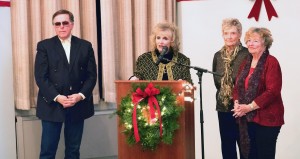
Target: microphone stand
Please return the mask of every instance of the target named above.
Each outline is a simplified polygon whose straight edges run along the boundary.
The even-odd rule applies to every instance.
[[[201,145],[202,155],[202,159],[204,159],[204,129],[203,125],[204,121],[203,113],[202,98],[202,77],[203,73],[208,73],[219,76],[223,76],[215,72],[209,71],[209,70],[194,66],[192,66],[176,62],[177,61],[170,60],[166,58],[163,58],[163,60],[170,62],[174,62],[176,64],[181,65],[186,67],[191,68],[197,71],[197,75],[199,80],[199,83],[198,81],[200,88],[199,86],[200,92],[200,118],[201,134]]]

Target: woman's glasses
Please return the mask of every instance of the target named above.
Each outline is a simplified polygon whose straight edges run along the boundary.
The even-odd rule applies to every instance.
[[[54,23],[55,27],[60,27],[62,25],[65,27],[69,25],[71,23],[67,21],[62,21],[64,22],[56,22]]]

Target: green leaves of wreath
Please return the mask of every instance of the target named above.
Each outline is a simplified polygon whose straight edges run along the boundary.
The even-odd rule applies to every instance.
[[[177,120],[181,113],[184,109],[184,107],[178,105],[176,100],[176,96],[169,87],[163,87],[155,86],[155,88],[159,90],[159,94],[155,95],[155,97],[158,102],[160,109],[161,114],[162,136],[160,134],[160,123],[158,119],[157,112],[157,107],[155,110],[155,120],[151,120],[149,110],[148,97],[144,98],[137,104],[136,109],[136,115],[137,121],[138,133],[140,137],[140,141],[136,142],[133,125],[133,114],[134,104],[132,100],[132,96],[135,90],[139,88],[144,91],[146,87],[146,83],[141,84],[133,84],[132,87],[131,93],[126,96],[122,98],[119,108],[116,112],[120,119],[120,124],[123,124],[124,128],[122,132],[126,135],[127,139],[127,143],[131,145],[138,143],[145,149],[155,150],[160,143],[161,142],[168,144],[172,144],[174,136],[174,132],[179,128],[178,120]]]

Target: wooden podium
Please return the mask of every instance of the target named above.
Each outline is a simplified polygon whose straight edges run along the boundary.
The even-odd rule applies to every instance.
[[[187,101],[185,102],[183,97],[187,97],[189,96],[193,98],[193,90],[189,93],[186,92],[182,97],[178,97],[177,102],[178,100],[179,104],[185,107],[185,111],[182,112],[179,118],[180,127],[175,133],[172,145],[168,145],[161,142],[158,146],[156,150],[143,150],[139,144],[132,145],[128,145],[126,141],[126,136],[122,133],[123,127],[120,123],[118,118],[117,123],[118,121],[118,159],[170,159],[168,158],[177,159],[195,159],[195,145],[194,122],[194,102]],[[116,85],[117,97],[117,104],[118,110],[120,105],[121,99],[127,95],[130,91],[133,83],[149,83],[150,81],[123,81],[115,81]],[[155,85],[166,86],[170,87],[173,92],[177,94],[183,90],[183,85],[184,81],[151,81],[155,86]]]

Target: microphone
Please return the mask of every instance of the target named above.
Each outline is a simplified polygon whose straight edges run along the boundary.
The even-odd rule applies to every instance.
[[[164,56],[168,53],[168,47],[167,46],[163,46],[162,51],[159,56],[157,62],[156,60],[156,65],[160,65],[158,64],[163,60]]]

